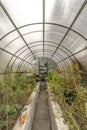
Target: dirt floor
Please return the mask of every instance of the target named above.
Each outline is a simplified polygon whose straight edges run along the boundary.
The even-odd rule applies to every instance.
[[[33,123],[32,130],[51,130],[50,119],[49,110],[47,100],[47,95],[45,90],[41,90],[40,93],[37,103],[36,111],[35,114]]]

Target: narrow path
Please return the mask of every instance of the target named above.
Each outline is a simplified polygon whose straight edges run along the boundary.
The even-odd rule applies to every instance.
[[[32,130],[51,130],[50,119],[49,110],[47,100],[47,95],[45,90],[41,90],[40,93],[37,103],[36,111],[35,114],[33,123]]]

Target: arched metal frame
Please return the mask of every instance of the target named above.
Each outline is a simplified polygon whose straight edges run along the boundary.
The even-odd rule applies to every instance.
[[[50,54],[50,50],[46,50],[47,53],[49,51]],[[39,50],[39,52],[42,52],[42,50]],[[25,57],[29,59],[29,56]],[[62,56],[61,57],[59,56],[60,58],[58,60],[61,59]],[[37,51],[36,53],[38,53]],[[58,57],[56,58],[57,59]],[[21,62],[24,63],[21,61]],[[59,54],[59,55],[61,55]],[[53,60],[54,61],[54,60]],[[19,64],[20,64],[20,63]]]
[[[18,37],[9,42],[4,48],[4,49],[11,44],[13,43],[11,42],[13,42],[19,38],[20,38],[19,35]],[[30,32],[22,35],[24,36],[28,34],[39,32],[43,32],[41,31],[33,31],[35,32]],[[57,42],[49,41],[44,41],[47,42],[53,43],[58,45],[58,43]],[[69,50],[70,49],[64,48],[68,50],[66,51],[70,51],[70,53],[73,53]],[[42,41],[37,41],[40,42],[44,42]],[[28,45],[33,43],[34,42],[28,44]],[[50,32],[50,31],[49,30],[49,32]],[[51,30],[51,32],[52,32],[52,31]],[[63,46],[63,45],[62,44],[62,46]],[[25,46],[24,45],[24,47],[25,47]]]
[[[61,45],[63,48],[67,50],[72,54],[69,50],[62,45]],[[44,42],[49,42],[54,43],[56,42],[47,41]],[[36,41],[39,42],[43,42],[41,41]],[[29,44],[33,44],[34,43],[29,43]],[[56,46],[50,45],[54,47]],[[21,48],[27,47],[25,46]],[[20,51],[18,49],[18,51],[16,53]],[[46,45],[50,46],[47,44],[46,44]],[[33,42],[35,43],[37,42]],[[58,43],[56,43],[56,44],[57,44]],[[73,54],[73,56],[74,56],[74,55]],[[14,56],[13,55],[13,57],[14,57]],[[18,57],[17,56],[17,58],[18,58]]]
[[[60,46],[62,47],[68,51],[68,52],[72,54],[72,52],[67,49],[67,48],[62,45]],[[25,46],[21,48],[14,54],[16,55],[19,51],[25,47],[27,46]],[[56,42],[46,41],[45,42],[53,43],[54,44],[58,44]],[[28,43],[31,44],[41,42],[43,41],[36,41],[38,42]],[[24,52],[25,52],[26,49],[18,55],[18,57]],[[55,47],[56,46],[46,44],[44,45],[51,46]],[[7,66],[8,66],[13,58],[14,57],[12,57]],[[69,56],[66,52],[65,53]],[[33,46],[32,45],[32,47],[33,47]],[[35,46],[34,45],[34,47],[35,47]],[[62,49],[62,51],[63,51],[63,50]],[[16,59],[17,59],[17,58],[16,57]],[[71,60],[72,60],[72,59],[71,58]],[[15,59],[15,61],[16,61],[16,60]],[[15,62],[14,61],[14,63],[15,63]]]
[[[62,44],[61,47],[62,47],[68,51],[68,52],[72,54],[72,52],[64,46]],[[55,44],[55,45],[58,44],[58,43],[50,41],[45,41],[45,44],[47,42]],[[24,46],[20,48],[15,54],[16,55],[19,51],[25,47],[27,46]],[[37,42],[28,43],[31,44],[42,42],[43,41],[35,41]],[[52,45],[44,44],[50,46],[54,47],[56,46]],[[34,46],[35,46],[35,45],[34,44]]]
[[[60,25],[61,26],[67,28],[67,30],[64,36],[60,42],[51,56],[51,58],[53,58],[57,50],[59,49],[61,48],[59,48],[66,37],[70,30],[78,34],[79,35],[87,41],[87,40],[84,36],[73,30],[72,29],[72,27],[75,22],[82,11],[86,5],[87,4],[87,0],[85,0],[78,12],[76,16],[72,22],[70,26],[71,27],[67,27]],[[33,47],[29,47],[29,46],[25,40],[23,36],[20,32],[19,30],[21,27],[18,28],[15,24],[14,22],[6,10],[1,1],[0,0],[0,5],[5,13],[9,19],[11,23],[12,23],[15,28],[16,29],[12,31],[7,34],[0,39],[1,40],[9,34],[14,31],[17,31],[19,35],[23,41],[30,51],[34,58],[35,59],[36,58],[33,52],[32,53],[32,49],[31,48]],[[30,25],[42,24],[43,26],[43,31],[42,29],[43,33],[43,42],[42,40],[43,44],[43,57],[44,55],[44,51],[45,53],[46,49],[44,49],[45,44],[46,46],[45,41],[46,43],[45,38],[45,33],[46,29],[45,31],[45,25],[48,24],[60,26],[58,24],[50,23],[46,23],[45,20],[45,0],[43,0],[43,23],[39,23],[29,24]],[[81,49],[80,51],[73,53],[67,57],[59,61],[58,61],[57,65],[58,64],[65,61],[69,58],[72,59],[72,57],[76,57],[74,56],[82,51],[86,50],[87,48],[83,48],[85,49]],[[27,63],[32,64],[23,59],[19,57],[14,54],[13,54],[6,50],[2,48],[0,48],[1,50],[6,52],[11,55],[13,56],[11,57],[16,57],[16,59],[19,59]],[[23,25],[25,26],[21,26],[24,27],[28,25]],[[17,53],[19,50],[16,52]],[[63,51],[64,53],[64,50]],[[49,54],[49,51],[48,52]]]
[[[24,52],[26,52],[24,51],[28,49],[26,49],[17,56],[19,56]],[[53,45],[48,45],[48,46],[52,46]],[[11,59],[9,63],[11,62],[12,58]],[[17,57],[15,60],[16,62]],[[47,42],[48,42],[48,41],[47,40]],[[53,46],[53,47],[54,47],[55,46]],[[21,50],[21,49],[20,48],[20,50]],[[17,50],[17,52],[18,52],[18,51]],[[66,54],[67,54],[67,53],[66,52]],[[59,55],[59,54],[58,53],[58,55]],[[15,63],[15,62],[14,61],[14,63]],[[7,66],[8,66],[8,65],[7,64]],[[13,66],[13,65],[12,64],[12,66]],[[12,67],[11,66],[11,68],[12,68]]]
[[[21,67],[26,65],[26,63],[22,62],[20,66]],[[56,62],[49,58],[49,59],[47,57],[43,57],[46,58],[49,60],[51,60],[57,65]],[[26,58],[28,58],[27,56]],[[40,58],[42,58],[41,56]],[[38,57],[37,59],[39,59]],[[23,66],[23,64],[24,64],[24,65]],[[34,71],[34,68],[33,69]]]
[[[61,60],[61,57],[65,58],[60,54],[58,52],[58,57],[55,58],[59,60],[60,58]],[[69,65],[66,60],[64,64],[66,65],[67,63]],[[41,50],[38,51],[41,52],[43,51]],[[48,52],[48,50],[45,51]],[[38,53],[38,52],[34,52],[37,53]],[[50,54],[50,51],[49,52]],[[27,58],[28,58],[28,57],[27,56]],[[59,56],[59,59],[58,58]],[[22,63],[23,63],[23,62],[22,61]],[[19,62],[19,64],[20,64],[20,63]]]
[[[32,58],[29,57],[29,54],[28,54],[24,56],[25,61],[26,59],[28,60],[29,58],[30,61],[30,58],[32,62]],[[19,63],[20,67],[21,66],[23,62],[21,60]],[[27,59],[27,58],[28,58],[28,59]]]
[[[62,39],[53,53],[51,57],[53,57],[53,56],[59,48],[62,43],[66,37],[72,27],[77,19],[84,8],[86,6],[87,2],[87,1],[84,1],[81,7],[75,17],[67,31]]]
[[[11,70],[12,70],[15,62],[16,62],[17,58],[13,61],[13,62],[11,66]],[[29,54],[26,55],[30,58],[28,59],[32,59],[33,56],[29,57]],[[20,65],[22,61],[20,61],[18,65],[18,66],[22,66]],[[23,59],[26,60],[26,57],[25,59],[26,56],[24,56]],[[32,65],[30,65],[33,69],[34,69]]]
[[[52,46],[52,45],[45,44],[45,45]],[[23,53],[21,51],[21,53],[17,56],[21,56],[19,55]],[[25,52],[26,48],[25,50],[23,52]],[[61,50],[63,51],[62,48]],[[68,55],[66,52],[65,53]],[[34,43],[36,43],[35,41]],[[40,42],[41,42],[41,41],[40,40]],[[47,40],[47,42],[48,42],[48,41]],[[33,44],[33,43],[32,42],[32,44]],[[36,46],[37,46],[37,45],[36,44]],[[39,46],[39,45],[38,44],[38,46]],[[32,47],[33,47],[33,46],[32,45]],[[35,47],[35,46],[34,45],[34,47]],[[54,46],[53,45],[53,47],[54,47]],[[63,46],[62,45],[62,47],[63,47]],[[65,48],[65,47],[64,46],[64,48]],[[21,50],[21,49],[20,48],[20,50]],[[18,52],[18,51],[17,50],[17,52]],[[59,56],[59,53],[58,54]],[[64,57],[63,56],[63,58],[64,58]],[[16,57],[16,59],[17,59],[17,58]]]
[[[12,41],[12,42],[8,43],[5,47],[5,48],[13,42],[14,41],[19,38],[21,37],[18,37],[13,40]],[[26,33],[28,34],[33,33],[35,32],[29,32],[31,33]],[[39,31],[34,31],[37,32]],[[24,35],[26,35],[25,33]],[[67,48],[67,50],[68,50],[68,49]]]
[[[4,48],[4,49],[14,41],[18,39],[19,38],[21,37],[19,35],[18,37],[14,39],[11,41],[9,41],[11,42],[7,44]],[[87,40],[84,36],[74,30],[71,29],[71,31],[75,32],[76,33],[80,36],[86,40]],[[56,24],[58,25],[51,23],[44,23],[47,24],[54,25],[63,27],[68,29],[68,27],[60,25]],[[41,31],[34,31],[32,32],[31,32],[23,34],[23,36],[27,35],[28,34],[39,32],[43,32]],[[6,35],[1,38],[0,40],[1,40],[6,37],[6,36],[14,31],[17,31],[15,30],[12,31]],[[45,30],[45,31],[49,32],[53,32],[51,31]],[[28,25],[24,26],[25,27]],[[59,45],[58,42],[57,44]],[[36,23],[35,25],[37,25]],[[40,23],[39,22],[39,24],[40,24]],[[33,24],[32,23],[32,25],[33,25]],[[21,28],[22,28],[22,27],[21,26]],[[57,32],[56,31],[56,33],[57,33]],[[46,42],[46,41],[45,40],[45,42]],[[51,42],[51,41],[50,40],[50,42]]]
[[[24,52],[29,49],[25,49],[25,50],[18,55],[18,58],[22,53],[23,55],[23,52]],[[13,56],[8,63],[7,66],[8,67],[13,58]],[[12,71],[12,67],[17,59],[17,57],[13,62],[11,68]],[[17,55],[17,52],[20,52],[18,51],[22,49],[20,49],[16,52]],[[30,64],[31,66],[33,65],[31,64]],[[29,52],[28,55],[30,54]],[[30,56],[32,57],[31,54]],[[31,63],[31,62],[30,61],[30,63]]]
[[[16,25],[12,19],[7,11],[1,1],[0,2],[1,7],[7,16],[14,27],[23,41],[28,48],[31,53],[34,57],[35,59],[35,56],[30,48],[27,44],[25,40],[22,35],[18,29]]]

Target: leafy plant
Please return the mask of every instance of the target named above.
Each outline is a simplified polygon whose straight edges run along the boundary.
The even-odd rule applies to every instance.
[[[68,123],[70,130],[85,130],[87,129],[87,125],[85,124],[87,124],[86,109],[85,105],[87,101],[86,95],[87,93],[85,95],[85,93],[87,90],[83,90],[85,89],[80,85],[80,81],[78,80],[80,80],[78,76],[72,77],[72,76],[67,79],[68,78],[62,75],[56,73],[58,72],[52,71],[51,70],[48,74],[48,77],[46,78],[47,82],[47,86],[53,91],[51,92],[54,92],[57,98],[56,98],[61,107],[62,110],[67,123]],[[78,67],[79,66],[76,66],[76,70]]]
[[[11,130],[16,121],[18,116],[19,116],[21,111],[26,103],[27,103],[27,100],[36,84],[35,79],[32,77],[26,75],[28,74],[20,73],[20,69],[18,67],[17,74],[16,72],[13,76],[11,73],[9,67],[6,71],[6,73],[0,83],[1,84],[0,87],[0,91],[1,89],[0,94],[0,130]]]

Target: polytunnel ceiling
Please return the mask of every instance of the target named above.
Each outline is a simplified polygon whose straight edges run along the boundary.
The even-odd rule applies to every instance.
[[[25,65],[25,67],[31,65],[31,67],[33,63],[36,59],[43,58],[51,59],[60,67],[69,64],[73,59],[77,60],[83,64],[83,65],[87,65],[87,58],[86,60],[87,54],[87,0],[36,0],[11,0],[5,1],[7,0],[1,0],[0,3],[0,51],[1,49],[0,55],[1,63],[2,61],[5,66],[11,65],[12,67],[14,64],[21,65]],[[83,63],[83,58],[85,59]]]

